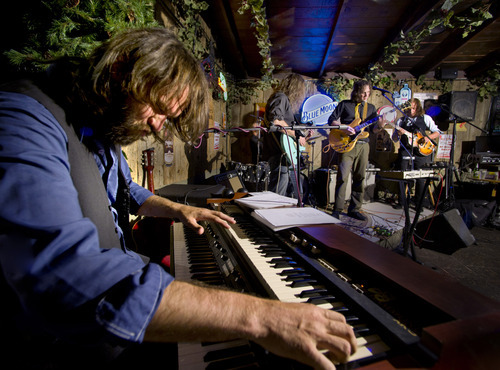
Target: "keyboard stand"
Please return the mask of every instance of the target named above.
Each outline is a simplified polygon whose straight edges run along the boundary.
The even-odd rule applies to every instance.
[[[428,189],[430,183],[431,177],[426,177],[426,182],[422,189],[418,202],[416,206],[415,213],[413,220],[410,222],[409,206],[411,197],[406,195],[407,185],[417,179],[410,179],[402,179],[381,177],[381,179],[391,181],[398,181],[399,185],[401,202],[403,206],[405,217],[405,224],[403,230],[403,255],[408,256],[411,249],[411,254],[410,256],[415,262],[422,263],[417,260],[415,249],[415,244],[413,239],[413,235],[421,212],[425,189]]]

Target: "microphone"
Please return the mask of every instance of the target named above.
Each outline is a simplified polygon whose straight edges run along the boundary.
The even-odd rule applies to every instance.
[[[375,90],[382,91],[380,92],[391,94],[392,96],[392,93],[390,91],[376,87],[377,86],[372,86],[372,89]]]
[[[268,132],[276,132],[278,131],[283,130],[285,129],[281,126],[277,125],[270,125]]]

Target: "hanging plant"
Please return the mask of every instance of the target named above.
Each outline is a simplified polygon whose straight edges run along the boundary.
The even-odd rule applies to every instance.
[[[490,96],[497,96],[500,92],[500,63],[496,63],[494,67],[477,77],[469,79],[470,83],[478,88],[478,98],[482,101],[486,98]]]
[[[251,103],[253,98],[257,97],[258,95],[257,91],[262,90],[262,82],[259,80],[230,80],[228,84],[228,104],[236,104],[240,103],[246,105]]]
[[[347,97],[344,92],[351,90],[353,86],[355,80],[353,79],[347,78],[342,75],[337,75],[331,78],[323,79],[318,80],[316,84],[318,89],[321,93],[325,94],[332,98],[334,101],[338,101],[345,100]]]
[[[260,50],[259,53],[263,58],[261,71],[262,75],[261,80],[265,83],[271,83],[273,72],[275,68],[272,62],[271,55],[271,44],[269,36],[269,26],[267,22],[265,6],[263,8],[263,0],[242,0],[241,5],[237,13],[242,14],[247,11],[250,11],[252,16],[252,21],[251,26],[256,28],[254,34],[257,40],[257,45]]]
[[[178,29],[178,33],[179,39],[183,42],[187,49],[191,51],[193,55],[196,59],[201,60],[208,54],[208,46],[203,42],[204,39],[202,30],[203,30],[200,20],[200,13],[208,9],[209,6],[207,2],[195,0],[173,0],[173,3],[179,13],[181,26]]]
[[[257,45],[260,51],[259,52],[262,58],[262,64],[261,71],[262,75],[260,81],[236,81],[235,89],[240,90],[232,98],[245,104],[253,97],[257,95],[257,90],[266,90],[272,87],[277,82],[273,77],[273,73],[276,67],[273,65],[271,57],[271,44],[269,36],[269,26],[267,22],[265,7],[263,7],[263,0],[242,0],[238,13],[242,14],[247,11],[251,11],[252,19],[251,26],[256,28],[254,34],[257,40]],[[249,98],[245,97],[242,92],[249,94]]]
[[[27,36],[19,49],[5,52],[12,65],[17,69],[32,72],[47,68],[47,64],[40,62],[64,56],[74,56],[79,57],[86,56],[99,44],[114,34],[128,28],[152,26],[159,25],[154,18],[153,2],[141,0],[84,1],[72,0],[59,0],[57,1],[41,1],[25,9],[20,24],[14,25],[23,30],[18,32]]]

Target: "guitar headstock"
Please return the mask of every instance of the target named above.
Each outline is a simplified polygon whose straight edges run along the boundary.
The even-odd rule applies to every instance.
[[[399,105],[398,107],[400,110],[404,110],[408,108],[411,108],[411,101],[409,100]]]
[[[150,171],[154,169],[154,148],[148,148],[150,149],[143,150],[142,153],[142,165],[144,169]]]

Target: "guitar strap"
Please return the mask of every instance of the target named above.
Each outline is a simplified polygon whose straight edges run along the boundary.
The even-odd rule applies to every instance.
[[[359,119],[360,118],[360,114],[359,109],[360,105],[363,105],[363,112],[361,117],[361,121],[363,121],[366,119],[367,113],[368,104],[361,102],[363,103],[358,103],[355,108],[355,119]]]
[[[426,128],[425,121],[423,116],[418,116],[414,121],[415,126],[417,127],[420,133],[424,135],[425,134]]]

